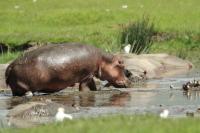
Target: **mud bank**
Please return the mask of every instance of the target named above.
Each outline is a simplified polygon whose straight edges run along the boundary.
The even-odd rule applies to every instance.
[[[126,67],[134,74],[137,75],[143,73],[145,70],[147,73],[147,75],[146,75],[148,79],[155,78],[159,78],[164,77],[171,76],[182,73],[187,72],[193,67],[192,63],[188,61],[180,59],[180,58],[166,54],[144,54],[140,55],[128,54],[124,54],[121,56],[123,56],[125,63]]]

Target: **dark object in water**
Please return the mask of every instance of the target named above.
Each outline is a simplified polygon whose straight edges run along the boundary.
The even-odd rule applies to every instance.
[[[186,114],[186,116],[190,117],[194,117],[194,112],[187,111]]]
[[[188,82],[182,85],[184,86],[182,87],[184,91],[185,89],[185,91],[192,90],[200,90],[200,81],[198,81],[194,80],[193,82],[191,81]]]
[[[125,74],[128,79],[132,82],[135,83],[147,80],[147,75],[146,77],[147,72],[145,70],[142,74],[138,75],[134,75],[130,70],[125,69]]]

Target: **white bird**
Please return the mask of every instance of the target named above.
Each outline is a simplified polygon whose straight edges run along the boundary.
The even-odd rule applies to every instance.
[[[58,112],[56,114],[55,118],[57,122],[61,122],[65,119],[67,118],[68,119],[72,120],[73,119],[72,115],[68,114],[65,114],[64,112],[64,108],[60,107],[59,109],[58,107]]]
[[[165,109],[160,113],[160,117],[165,119],[168,118],[169,112],[169,110]]]
[[[131,45],[129,44],[124,47],[124,52],[126,53],[130,53]]]

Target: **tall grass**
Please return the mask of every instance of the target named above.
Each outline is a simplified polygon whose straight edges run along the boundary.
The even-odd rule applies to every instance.
[[[22,52],[4,52],[6,53],[2,53],[0,57],[0,64],[8,63],[10,61],[18,57],[21,53]]]
[[[149,52],[149,49],[153,43],[153,34],[154,36],[156,32],[155,29],[154,24],[151,22],[150,21],[148,17],[143,17],[143,18],[135,22],[133,22],[124,27],[123,28],[121,34],[121,42],[122,46],[124,46],[128,44],[132,45],[131,46],[130,52],[138,54],[145,53]]]

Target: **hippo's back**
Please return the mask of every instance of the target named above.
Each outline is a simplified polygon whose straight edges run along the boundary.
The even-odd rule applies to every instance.
[[[27,64],[30,60],[31,62],[35,61],[45,63],[45,65],[52,66],[62,65],[68,63],[66,64],[71,64],[71,63],[79,60],[79,61],[91,58],[95,59],[95,57],[99,56],[99,50],[93,46],[80,44],[74,43],[68,43],[64,44],[54,44],[43,46],[39,48],[32,51],[26,53],[14,63],[19,64]]]

